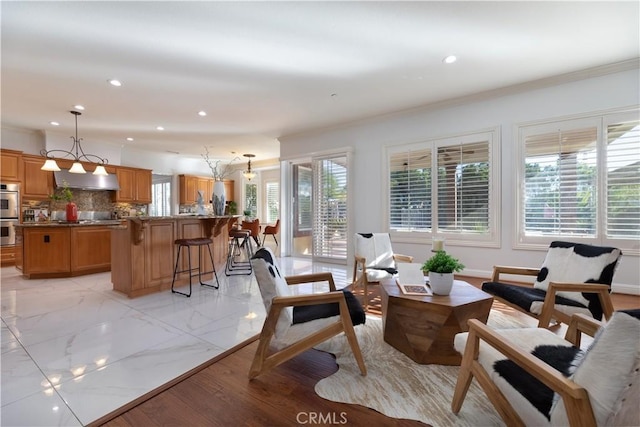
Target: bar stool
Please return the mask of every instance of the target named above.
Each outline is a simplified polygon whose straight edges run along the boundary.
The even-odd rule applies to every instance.
[[[192,273],[196,268],[192,268],[191,259],[191,253],[190,249],[193,245],[198,247],[198,264],[197,268],[198,272],[198,276],[200,285],[219,289],[219,283],[210,244],[214,242],[209,238],[191,238],[189,239],[177,239],[174,243],[178,246],[178,250],[171,288],[172,293],[176,293],[190,297],[192,292],[192,277],[196,275]],[[174,291],[174,286],[176,275],[184,272],[189,272],[189,294],[185,293],[175,290]],[[208,271],[202,272],[202,267],[200,263],[201,257],[202,246],[207,247],[213,267],[213,271]],[[189,268],[186,270],[178,270],[180,255],[183,248],[186,248],[188,256],[188,264]],[[217,284],[211,284],[203,283],[202,278],[202,274],[207,274],[209,273],[213,273]]]
[[[225,273],[227,276],[238,275],[250,275],[252,272],[252,266],[250,260],[253,255],[253,249],[250,237],[251,235],[250,231],[241,229],[231,228],[229,231],[230,240],[227,261],[225,269]],[[242,255],[242,250],[243,248],[246,257],[246,261],[236,261],[235,258]]]

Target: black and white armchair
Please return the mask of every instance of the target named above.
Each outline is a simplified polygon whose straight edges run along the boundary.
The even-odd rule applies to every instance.
[[[397,273],[396,262],[404,262],[411,263],[414,257],[398,254],[394,254],[389,235],[388,233],[356,233],[354,237],[355,251],[355,258],[353,274],[352,290],[355,290],[358,286],[362,285],[364,289],[364,307],[367,311],[369,302],[368,285],[377,284],[382,280],[392,277]]]
[[[543,264],[541,268],[531,268],[504,266],[494,266],[491,281],[483,283],[482,290],[492,295],[502,302],[538,319],[540,327],[547,328],[553,319],[558,323],[568,323],[573,313],[581,313],[599,320],[603,317],[608,318],[612,315],[613,306],[609,295],[615,271],[622,253],[619,249],[614,248],[559,241],[553,241],[550,246]],[[505,283],[500,279],[501,274],[536,276],[533,287]]]

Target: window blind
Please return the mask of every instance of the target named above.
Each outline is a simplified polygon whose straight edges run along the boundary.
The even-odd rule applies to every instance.
[[[452,232],[470,234],[486,234],[489,230],[490,182],[489,155],[489,141],[480,141],[456,145],[439,147],[437,151],[438,228],[440,232]]]
[[[267,202],[266,211],[266,222],[270,224],[274,224],[279,217],[279,182],[266,182],[266,204]]]
[[[524,141],[525,158],[524,191],[524,235],[595,236],[596,232],[597,158],[597,126],[585,128],[566,130],[527,136]]]
[[[389,163],[389,222],[390,230],[403,232],[420,231],[430,231],[432,218],[431,193],[431,164],[432,160],[431,149],[419,149],[390,154]]]
[[[314,189],[313,233],[314,257],[318,257],[345,260],[347,255],[347,158],[343,156],[314,160]]]
[[[610,238],[638,239],[640,235],[640,121],[635,121],[612,124],[607,127],[606,167],[607,179],[606,193],[607,197],[606,206],[606,235]]]

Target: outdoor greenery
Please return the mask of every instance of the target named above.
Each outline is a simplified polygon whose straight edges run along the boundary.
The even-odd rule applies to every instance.
[[[422,265],[422,270],[426,272],[445,273],[449,273],[458,272],[462,270],[465,266],[457,259],[448,254],[444,251],[438,251]]]

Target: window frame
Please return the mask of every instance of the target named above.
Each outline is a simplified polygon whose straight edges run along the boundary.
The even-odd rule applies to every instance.
[[[551,242],[555,240],[567,240],[581,243],[616,247],[622,249],[625,254],[632,255],[640,255],[640,249],[635,239],[608,238],[606,234],[607,202],[607,133],[609,125],[625,121],[638,120],[639,108],[631,108],[610,111],[520,123],[515,124],[513,133],[517,138],[514,153],[514,172],[516,183],[516,195],[514,199],[514,211],[516,216],[513,245],[513,249],[531,249],[546,250]],[[596,166],[598,175],[596,181],[595,235],[591,236],[583,235],[553,234],[534,236],[527,236],[524,229],[525,225],[524,216],[525,208],[524,199],[525,195],[526,151],[525,141],[527,136],[543,134],[549,132],[561,130],[568,131],[588,127],[596,127]]]
[[[434,239],[444,239],[447,245],[463,246],[486,247],[496,248],[500,246],[501,232],[499,225],[500,218],[501,192],[500,172],[501,168],[500,141],[501,137],[500,126],[445,136],[415,142],[384,146],[383,170],[385,187],[384,214],[385,226],[394,242],[423,244],[427,244]],[[451,232],[440,229],[438,223],[438,149],[466,144],[477,143],[482,140],[487,140],[488,146],[489,180],[488,189],[489,193],[488,208],[488,231],[484,233]],[[431,219],[431,229],[422,231],[415,230],[409,231],[399,231],[391,228],[390,219],[390,164],[392,156],[402,152],[425,150],[431,150],[431,198],[432,202]]]

